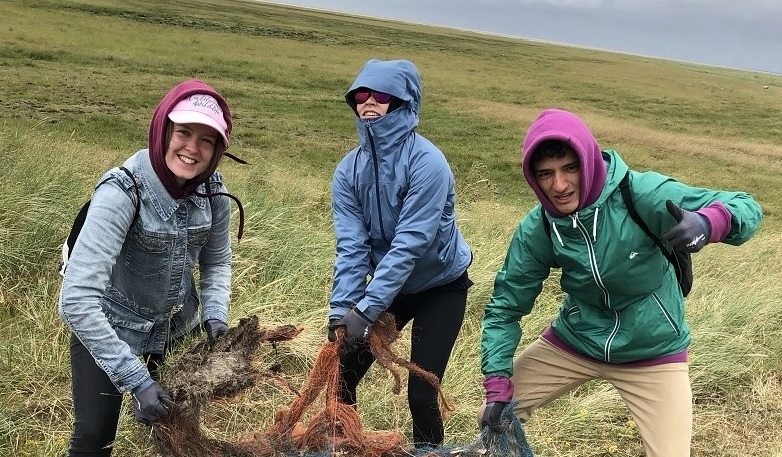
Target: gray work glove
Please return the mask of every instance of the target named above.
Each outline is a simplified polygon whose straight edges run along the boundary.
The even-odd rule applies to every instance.
[[[167,392],[161,387],[159,383],[150,378],[137,387],[133,388],[131,392],[134,415],[136,420],[147,425],[158,420],[169,412],[175,405]]]
[[[692,253],[700,251],[708,242],[711,230],[709,223],[704,216],[694,212],[683,210],[670,200],[666,200],[667,211],[676,219],[678,223],[669,229],[664,236],[673,249]]]
[[[340,349],[340,355],[343,356],[350,352],[356,351],[360,346],[365,344],[373,323],[366,315],[354,307],[344,316],[336,322],[333,321],[329,326],[329,340],[333,336],[336,340],[335,330],[340,327],[344,327],[344,335]]]
[[[212,344],[216,341],[215,340],[227,332],[228,328],[227,324],[217,319],[207,319],[203,324],[204,329],[209,343]]]

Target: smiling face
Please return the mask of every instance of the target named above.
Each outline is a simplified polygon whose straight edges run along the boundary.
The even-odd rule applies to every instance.
[[[363,103],[356,103],[356,112],[361,119],[366,119],[379,117],[386,114],[388,112],[390,101],[386,103],[378,103],[375,99],[374,95],[372,95]]]
[[[581,175],[580,163],[575,152],[567,147],[567,152],[561,157],[542,157],[533,164],[533,173],[540,189],[559,212],[563,214],[569,214],[575,211],[579,207]]]
[[[215,153],[215,148],[219,135],[214,128],[201,124],[181,124],[173,123],[171,129],[171,136],[165,156],[165,164],[174,176],[177,183],[181,188],[188,181],[198,176],[206,171]]]

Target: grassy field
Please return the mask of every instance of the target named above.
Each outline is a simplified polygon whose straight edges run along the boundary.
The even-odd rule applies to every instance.
[[[459,223],[475,254],[467,318],[445,379],[444,392],[456,408],[446,423],[447,443],[469,443],[476,437],[475,412],[482,399],[478,347],[483,306],[515,225],[534,202],[519,173],[519,146],[527,125],[543,107],[559,107],[577,112],[590,124],[602,147],[615,148],[635,170],[653,169],[696,185],[750,191],[764,208],[764,224],[755,238],[742,247],[712,246],[695,256],[696,285],[686,304],[692,330],[691,373],[695,401],[694,456],[782,457],[782,270],[782,83],[782,77],[471,34],[451,30],[327,14],[234,0],[187,0],[163,3],[153,0],[1,0],[0,5],[0,197],[0,456],[58,456],[65,451],[71,424],[67,331],[56,315],[59,248],[75,212],[102,173],[145,145],[148,120],[157,101],[175,83],[194,76],[211,84],[227,97],[234,113],[233,153],[252,163],[245,167],[226,160],[221,166],[230,190],[243,201],[248,218],[245,238],[234,246],[235,256],[231,321],[256,313],[264,326],[293,323],[306,328],[294,341],[258,352],[260,366],[281,362],[286,378],[300,384],[324,338],[333,251],[328,181],[337,160],[357,142],[351,115],[342,97],[361,64],[368,58],[408,58],[420,68],[424,92],[420,131],[440,146],[451,162],[457,182]],[[591,383],[538,412],[526,427],[537,456],[643,456],[634,424],[616,393],[605,383]],[[258,385],[238,399],[211,405],[205,416],[206,434],[228,440],[267,427],[277,409],[290,404],[292,393],[271,385]],[[359,390],[360,415],[369,429],[410,431],[406,398],[392,394],[389,374],[374,369]],[[151,445],[148,431],[124,414],[113,455],[147,456]],[[525,344],[549,323],[560,299],[555,280],[548,282],[533,314],[523,322]]]

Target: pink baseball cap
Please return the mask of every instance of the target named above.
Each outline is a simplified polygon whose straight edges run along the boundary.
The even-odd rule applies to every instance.
[[[168,115],[168,118],[172,121],[179,124],[187,124],[192,123],[206,125],[215,129],[222,136],[226,149],[230,143],[227,134],[227,124],[224,118],[223,112],[217,100],[210,95],[204,94],[194,94],[189,97],[184,99],[177,103]]]

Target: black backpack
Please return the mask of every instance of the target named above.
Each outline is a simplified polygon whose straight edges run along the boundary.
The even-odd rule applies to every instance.
[[[75,217],[68,236],[65,241],[62,247],[62,259],[58,269],[61,276],[64,276],[67,265],[72,251],[76,241],[85,221],[91,200],[87,200],[83,205]],[[140,209],[140,198],[137,183],[131,172],[127,168],[120,166],[119,168],[129,176],[133,182],[136,195],[134,216],[132,220],[131,225],[135,223],[138,217]]]
[[[620,182],[619,187],[623,200],[629,214],[633,220],[647,235],[655,244],[659,249],[664,257],[670,262],[674,269],[681,290],[684,297],[688,296],[691,290],[693,282],[692,260],[690,252],[674,250],[668,251],[661,240],[653,234],[635,209],[629,184],[629,170]],[[541,205],[541,212],[546,234],[550,237],[550,229],[548,220],[543,207]]]

